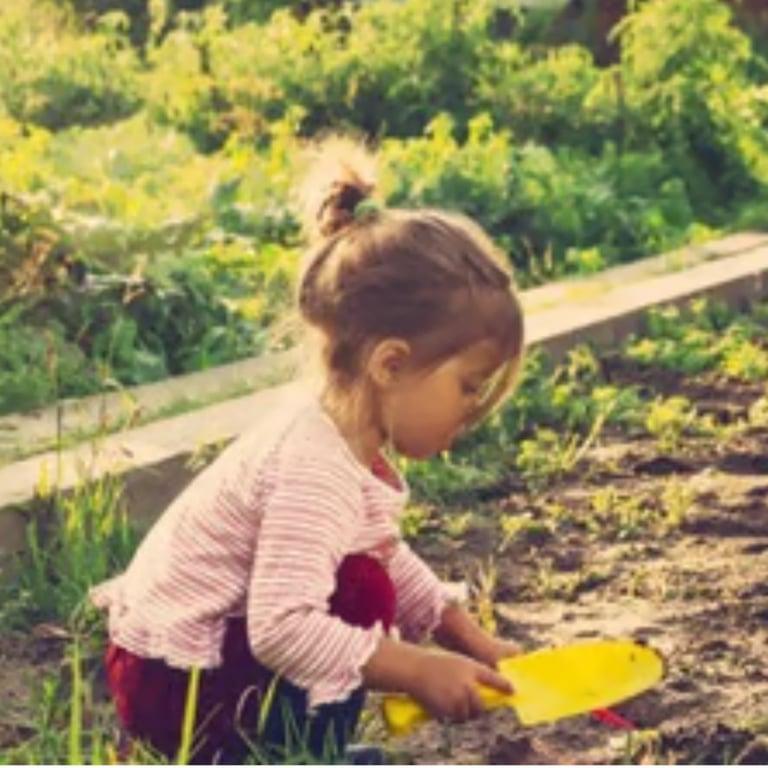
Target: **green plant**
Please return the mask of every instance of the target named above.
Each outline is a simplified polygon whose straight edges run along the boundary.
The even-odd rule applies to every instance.
[[[75,632],[64,650],[62,668],[63,674],[51,674],[32,682],[32,716],[27,735],[20,743],[0,749],[0,764],[114,764],[118,762],[118,749],[114,739],[114,731],[107,708],[98,704],[93,691],[93,659],[84,652],[88,645],[87,638]],[[157,756],[137,743],[133,748],[132,763],[158,764]]]
[[[43,334],[39,330],[23,325],[24,307],[21,303],[0,314],[0,414],[16,411],[25,411],[64,396],[97,391],[99,384],[97,374],[88,367],[86,358],[78,347],[67,340],[62,326],[57,321],[51,321]]]
[[[694,503],[695,495],[689,484],[672,476],[664,485],[661,496],[661,517],[659,527],[661,533],[667,533],[678,528],[686,519]]]
[[[591,515],[585,519],[589,530],[596,535],[607,538],[615,538],[620,540],[631,539],[646,533],[655,520],[656,516],[652,507],[642,494],[623,494],[610,485],[595,491],[591,498]]]
[[[581,439],[579,435],[571,435],[564,438],[553,430],[546,428],[537,428],[532,438],[522,440],[516,457],[516,465],[521,474],[532,487],[541,488],[550,480],[558,477],[565,473],[574,466],[580,454]]]
[[[626,356],[644,365],[664,367],[687,375],[716,371],[727,377],[745,381],[758,381],[768,377],[768,354],[763,341],[768,324],[762,321],[758,311],[753,317],[737,316],[722,304],[700,299],[691,302],[686,308],[668,307],[650,310],[647,317],[647,335],[638,339],[631,339],[624,348]]]
[[[605,539],[630,540],[653,534],[663,536],[677,530],[686,518],[694,502],[694,494],[689,485],[682,480],[672,477],[665,483],[657,501],[644,493],[626,493],[614,486],[606,486],[595,490],[590,497],[590,509],[580,520],[594,536]]]
[[[550,479],[559,477],[571,471],[587,454],[598,438],[613,406],[613,401],[609,401],[603,412],[597,413],[587,434],[583,437],[577,434],[562,436],[553,430],[546,428],[537,428],[532,439],[522,440],[516,458],[516,466],[529,484],[534,488],[540,488]]]
[[[484,564],[479,564],[474,575],[469,584],[469,609],[480,625],[485,631],[493,635],[497,634],[497,624],[495,615],[494,596],[498,581],[498,568],[493,558],[489,558]]]
[[[54,491],[43,500],[43,509],[38,508],[27,528],[27,551],[18,563],[18,577],[0,611],[0,625],[25,626],[37,621],[52,620],[66,621],[84,600],[88,588],[113,575],[127,564],[138,542],[137,534],[130,524],[126,514],[122,483],[108,474],[100,479],[82,482],[67,496]],[[41,490],[46,491],[46,481],[41,484]]]
[[[668,398],[660,397],[655,398],[650,405],[646,418],[645,426],[649,433],[656,438],[659,449],[664,452],[675,452],[680,448],[683,437],[696,425],[697,415],[696,411],[687,398],[680,396],[673,396]]]
[[[736,379],[753,382],[768,380],[768,350],[745,338],[735,338],[731,337],[726,341],[721,367],[725,374]]]
[[[197,667],[193,667],[190,671],[182,724],[181,740],[176,760],[177,764],[183,765],[187,764],[194,751],[193,745],[194,729],[197,713],[201,670]]]
[[[166,765],[169,760],[141,740],[132,739],[128,750],[122,749],[116,742],[113,709],[97,699],[95,661],[101,662],[101,646],[95,656],[86,653],[88,638],[75,632],[64,652],[62,667],[67,675],[52,674],[32,684],[34,695],[32,718],[25,729],[27,734],[21,742],[8,747],[0,747],[0,765],[26,764],[30,765],[53,764],[89,765],[119,764]],[[240,734],[249,748],[248,762],[256,764],[282,764],[299,765],[316,763],[319,758],[308,751],[309,733],[300,729],[288,708],[284,714],[286,726],[286,747],[277,751],[267,751],[258,741],[258,734],[244,732]],[[199,697],[200,669],[190,670],[182,724],[181,740],[175,764],[187,765],[193,759],[199,735],[195,730]],[[262,728],[271,707],[275,705],[274,694],[278,678],[274,678],[260,706],[258,729]],[[344,762],[344,756],[339,753],[335,740],[330,735],[320,761],[327,764]]]
[[[587,49],[578,45],[567,45],[538,52],[535,46],[523,47],[516,41],[499,41],[495,55],[484,60],[478,69],[476,90],[478,102],[482,108],[489,109],[497,122],[510,127],[517,137],[546,145],[558,144],[581,145],[592,149],[605,140],[608,126],[602,116],[590,109],[590,93],[599,81],[599,70]]]
[[[510,136],[507,130],[494,131],[493,121],[487,113],[477,114],[468,121],[466,142],[457,141],[456,119],[448,113],[440,113],[424,127],[423,136],[404,140],[390,139],[382,143],[382,156],[388,173],[383,180],[383,188],[391,205],[408,205],[439,206],[463,211],[481,221],[491,232],[498,232],[501,243],[508,244],[510,239],[502,233],[515,207],[509,180],[515,168]]]
[[[534,541],[550,537],[553,532],[553,524],[548,520],[536,520],[531,513],[525,513],[521,515],[502,514],[499,519],[499,525],[503,536],[498,546],[498,551],[503,552],[511,544],[519,540],[528,541]]]
[[[34,123],[52,129],[59,129],[74,125],[88,125],[120,119],[134,112],[140,104],[139,65],[138,57],[125,38],[125,17],[118,13],[102,16],[95,30],[88,36],[77,35],[69,15],[52,5],[26,0],[2,5],[0,19],[0,98],[10,114],[21,121]]]
[[[638,5],[619,25],[616,31],[621,40],[621,62],[618,68],[622,79],[628,141],[646,143],[651,136],[663,147],[685,178],[686,186],[697,210],[710,210],[719,203],[732,201],[733,196],[748,196],[765,180],[768,160],[761,102],[761,90],[752,80],[749,70],[754,58],[748,37],[731,23],[731,11],[727,4],[713,0],[652,0]]]
[[[538,561],[532,585],[534,599],[549,600],[562,600],[566,602],[574,602],[580,593],[596,587],[608,580],[609,574],[605,569],[590,569],[568,573],[557,573],[551,558],[543,558]]]
[[[423,530],[430,520],[432,514],[432,510],[426,506],[413,504],[407,507],[399,519],[400,529],[404,537],[411,539],[416,538]]]
[[[152,54],[153,75],[149,80],[149,107],[156,120],[169,122],[188,130],[202,149],[209,151],[222,145],[230,131],[262,139],[270,122],[281,119],[292,104],[302,108],[301,132],[309,136],[330,125],[355,125],[370,135],[417,135],[436,112],[449,111],[465,126],[473,108],[474,74],[481,60],[495,54],[486,30],[496,5],[488,0],[476,3],[454,2],[449,8],[436,0],[420,0],[406,4],[384,0],[370,3],[342,5],[337,11],[319,10],[301,16],[280,8],[262,23],[227,24],[226,10],[219,5],[206,7],[199,13],[185,14]]]
[[[441,520],[441,526],[448,536],[454,539],[459,539],[464,536],[472,523],[473,514],[470,510],[451,515],[445,515]]]
[[[616,424],[635,426],[641,421],[644,405],[636,387],[621,387],[605,382],[601,365],[594,351],[588,345],[579,345],[568,351],[565,362],[553,367],[541,350],[535,350],[528,356],[517,391],[500,413],[497,420],[503,435],[503,444],[514,445],[522,435],[530,433],[534,427],[545,427],[560,431],[564,427],[569,430],[589,433],[595,425]]]
[[[765,195],[765,99],[755,55],[715,0],[642,3],[622,28],[627,45],[616,68],[599,69],[582,46],[543,49],[515,30],[500,34],[498,22],[516,15],[498,0],[342,3],[333,10],[287,8],[288,4],[200,3],[198,10],[171,9],[167,3],[109,2],[119,12],[97,16],[105,4],[74,0],[78,17],[45,0],[17,0],[0,10],[0,64],[0,235],[2,296],[25,311],[0,331],[0,408],[24,408],[109,387],[141,383],[259,353],[290,303],[302,244],[289,190],[300,172],[301,140],[330,128],[355,127],[378,143],[383,161],[380,190],[389,204],[455,207],[480,220],[517,267],[517,282],[525,286],[573,272],[582,273],[710,236],[735,220],[734,205],[756,206]],[[637,359],[694,373],[715,366],[725,375],[757,381],[766,375],[765,347],[758,332],[742,326],[719,338],[697,320],[684,338],[653,335],[636,347]],[[483,455],[483,464],[505,474],[508,464],[499,457],[533,424],[550,427],[565,417],[571,430],[586,429],[602,406],[590,382],[560,374],[505,412],[497,457]],[[42,373],[42,326],[60,365],[56,387]],[[446,482],[474,484],[467,461],[445,470]],[[631,396],[623,389],[608,423],[632,417]],[[716,184],[697,183],[701,168]]]
[[[404,471],[409,484],[417,497],[431,503],[444,503],[459,499],[484,488],[491,488],[503,478],[507,467],[503,453],[499,448],[499,435],[489,428],[483,432],[487,442],[478,436],[452,451],[444,453],[425,461],[415,461],[401,460],[400,467]]]

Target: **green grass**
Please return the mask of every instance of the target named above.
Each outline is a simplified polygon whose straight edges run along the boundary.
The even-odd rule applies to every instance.
[[[0,627],[24,628],[40,621],[66,622],[82,608],[88,588],[124,569],[138,544],[138,534],[128,520],[122,481],[109,474],[97,480],[85,480],[68,495],[60,494],[55,488],[43,489],[43,495],[27,527],[26,550],[19,558],[14,570],[19,574],[14,584],[3,587],[3,598],[0,609]]]

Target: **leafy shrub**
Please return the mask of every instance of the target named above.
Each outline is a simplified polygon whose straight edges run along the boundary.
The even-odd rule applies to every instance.
[[[391,139],[382,145],[382,154],[391,172],[384,185],[391,205],[434,205],[462,210],[479,220],[505,248],[520,271],[519,281],[524,285],[571,272],[591,273],[607,264],[626,261],[681,244],[692,226],[693,214],[683,182],[672,174],[660,152],[619,154],[609,143],[597,159],[572,149],[551,150],[531,142],[517,147],[506,130],[494,131],[490,115],[482,114],[470,120],[467,140],[461,145],[455,137],[455,122],[445,113],[430,122],[423,137],[404,140]]]
[[[188,16],[151,56],[155,71],[149,82],[149,104],[154,116],[190,131],[198,145],[206,151],[219,147],[230,130],[262,138],[270,122],[285,117],[289,106],[302,108],[301,132],[307,136],[329,126],[354,125],[370,135],[406,136],[420,133],[437,111],[449,111],[463,130],[475,110],[473,95],[475,74],[482,60],[493,56],[494,48],[486,32],[495,6],[490,0],[475,3],[453,2],[450,8],[437,0],[417,0],[405,4],[394,0],[382,0],[345,6],[333,16],[320,9],[302,18],[279,8],[265,24],[248,23],[228,30],[225,11],[216,7],[206,8],[201,14]],[[183,79],[176,91],[174,80]]]
[[[622,54],[620,69],[623,84],[629,144],[647,146],[649,136],[658,142],[684,179],[696,210],[712,214],[716,206],[730,203],[735,195],[742,198],[754,193],[758,184],[768,180],[768,140],[765,133],[764,89],[750,79],[753,57],[749,38],[732,24],[731,11],[726,4],[715,0],[648,0],[619,24]]]
[[[382,180],[390,205],[427,205],[459,210],[479,219],[491,231],[497,234],[501,243],[511,244],[506,228],[510,214],[516,206],[510,195],[510,178],[512,174],[512,149],[509,134],[505,131],[494,132],[490,117],[483,113],[470,120],[467,141],[460,145],[455,136],[455,122],[446,112],[433,119],[425,129],[423,137],[401,141],[394,139],[384,142],[381,148],[383,160],[389,175]]]
[[[674,396],[667,398],[657,397],[651,404],[646,417],[646,427],[649,433],[657,439],[659,450],[667,453],[676,451],[679,447],[683,436],[694,428],[696,424],[697,414],[695,408],[688,399],[682,396]]]
[[[86,392],[110,379],[131,384],[248,354],[263,347],[265,331],[287,307],[301,243],[289,196],[303,135],[350,125],[380,139],[385,170],[381,188],[391,205],[431,205],[462,210],[480,221],[509,255],[523,287],[571,273],[585,274],[712,235],[722,223],[760,224],[766,216],[765,90],[760,60],[715,0],[652,0],[638,5],[622,25],[623,59],[614,67],[599,69],[586,49],[573,45],[548,50],[526,43],[506,2],[455,0],[281,3],[180,1],[175,4],[71,0],[78,18],[43,0],[20,0],[0,10],[0,162],[2,206],[0,285],[17,287],[27,267],[38,272],[36,300],[23,322],[56,320],[49,343],[68,370],[86,360],[84,380],[74,376],[72,392]],[[611,402],[610,419],[630,419],[632,394],[547,370],[543,398],[521,390],[521,408],[504,411],[508,438],[526,430],[549,403],[573,430],[583,430]],[[649,336],[631,354],[703,371],[713,360],[724,375],[754,379],[763,377],[763,345],[753,332],[732,330],[714,345],[707,330],[694,326],[685,339]],[[62,244],[91,281],[89,290],[61,289],[52,253]],[[152,27],[139,54],[127,46],[126,15]],[[52,396],[52,386],[13,384],[31,402]],[[9,229],[8,201],[18,198],[33,209]],[[125,301],[126,284],[146,286]],[[123,12],[97,17],[91,11],[116,8]],[[145,109],[115,123],[143,102]]]
[[[24,1],[18,4],[5,4],[0,12],[0,100],[13,117],[55,130],[74,125],[88,125],[117,120],[133,112],[141,104],[137,56],[125,39],[123,22],[120,16],[105,17],[96,32],[88,36],[74,34],[65,15],[50,8]]]
[[[547,145],[560,144],[575,146],[594,151],[611,135],[615,109],[606,115],[591,107],[590,95],[600,79],[600,72],[587,49],[574,45],[551,49],[537,55],[530,49],[524,49],[514,41],[498,42],[494,55],[481,61],[475,88],[476,108],[489,111],[496,123],[509,128],[520,141],[533,141]]]
[[[66,339],[62,325],[54,320],[48,323],[43,334],[39,329],[25,325],[21,319],[22,307],[18,305],[0,314],[0,413],[31,409],[61,397],[86,394],[99,389],[99,383],[83,353],[77,346]]]
[[[552,249],[555,276],[570,270],[565,256],[570,248],[586,249],[599,247],[601,260],[607,264],[632,260],[639,256],[675,246],[682,241],[693,216],[684,185],[676,178],[659,153],[634,153],[620,154],[609,143],[597,159],[565,148],[554,152],[542,146],[527,144],[518,151],[512,175],[515,187],[511,196],[516,202],[516,225],[513,230],[513,261],[524,270],[536,269],[531,255]]]

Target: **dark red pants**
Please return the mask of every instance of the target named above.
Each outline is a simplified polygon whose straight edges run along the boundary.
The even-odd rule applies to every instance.
[[[297,758],[297,749],[304,749],[306,757],[328,761],[329,753],[342,753],[356,725],[364,700],[364,690],[358,689],[345,701],[321,706],[309,717],[306,692],[284,680],[277,682],[271,706],[262,714],[264,696],[273,678],[273,673],[258,663],[251,653],[244,618],[228,620],[223,646],[221,667],[201,672],[192,762],[242,762],[253,744],[268,759]],[[160,660],[140,657],[110,642],[105,657],[108,681],[120,721],[128,734],[173,759],[178,751],[189,677],[188,671],[173,668]],[[337,573],[336,590],[330,601],[329,611],[351,624],[368,628],[380,620],[388,630],[394,621],[396,604],[394,587],[385,569],[376,561],[364,555],[349,555],[342,563]]]

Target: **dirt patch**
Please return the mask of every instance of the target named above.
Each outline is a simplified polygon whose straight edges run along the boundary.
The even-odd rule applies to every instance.
[[[660,743],[661,756],[672,763],[697,764],[709,764],[764,765],[768,756],[768,742],[746,730],[735,729],[721,723],[711,726],[707,726],[697,730],[687,730],[683,729],[667,734],[662,735]]]
[[[675,458],[667,456],[656,456],[646,460],[638,461],[632,468],[633,472],[638,475],[663,476],[677,474],[689,474],[695,471],[695,467],[688,462]]]
[[[718,464],[719,470],[732,474],[755,475],[764,474],[768,474],[768,456],[764,453],[749,453],[740,452],[736,453],[732,453],[723,458]]]

